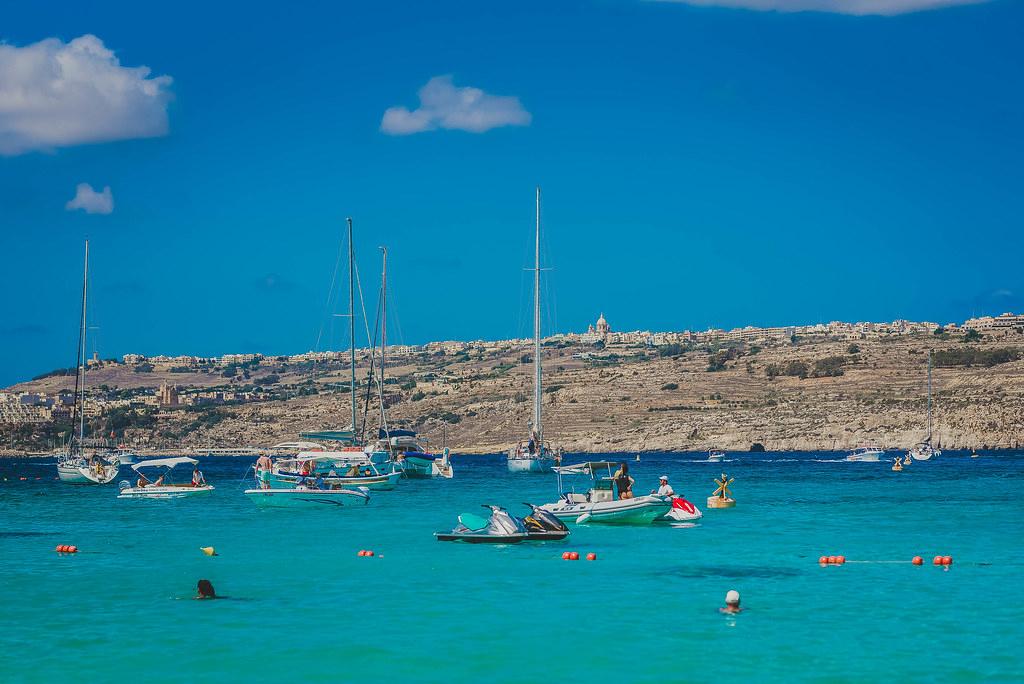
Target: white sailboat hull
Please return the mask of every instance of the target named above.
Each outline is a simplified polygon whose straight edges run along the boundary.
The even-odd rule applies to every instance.
[[[118,476],[118,466],[109,464],[98,467],[90,466],[86,461],[59,461],[57,467],[58,477],[61,482],[72,484],[108,484]]]
[[[555,464],[555,460],[551,458],[529,457],[514,457],[510,455],[507,462],[509,472],[515,473],[519,472],[542,473],[551,472],[552,468]]]

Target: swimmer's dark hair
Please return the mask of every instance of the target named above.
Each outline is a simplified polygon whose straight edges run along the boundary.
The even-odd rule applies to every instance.
[[[216,598],[215,590],[211,582],[207,579],[199,579],[197,585],[197,591],[198,593],[197,598]]]

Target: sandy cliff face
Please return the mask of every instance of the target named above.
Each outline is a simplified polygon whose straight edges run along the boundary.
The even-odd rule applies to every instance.
[[[644,350],[624,350],[619,353],[638,355],[602,365],[571,358],[578,348],[545,350],[544,422],[547,439],[569,451],[599,452],[657,450],[749,449],[756,441],[770,450],[807,449],[849,449],[867,443],[906,449],[926,435],[926,367],[928,347],[955,349],[966,346],[959,339],[941,340],[929,336],[855,342],[860,350],[850,354],[849,342],[812,342],[768,348],[727,361],[724,370],[708,373],[709,353],[697,350],[669,359]],[[416,388],[400,390],[396,384],[388,386],[400,401],[388,411],[391,426],[414,427],[440,445],[445,421],[449,446],[459,452],[500,452],[525,435],[532,412],[532,367],[517,363],[523,349],[503,357],[425,357],[390,370],[393,377],[417,381]],[[935,368],[934,375],[934,438],[945,447],[1013,447],[1024,441],[1024,360],[990,367]],[[349,423],[348,394],[342,392],[223,408],[229,417],[210,427],[191,430],[180,438],[188,446],[262,446],[296,438],[300,430],[343,427]],[[769,377],[765,368],[794,361],[813,362],[828,357],[844,358],[840,377]],[[164,376],[123,373],[109,382],[159,384]],[[173,411],[160,416],[161,426],[180,427],[196,416]],[[1024,338],[984,339],[980,347],[1024,347]],[[281,384],[303,382],[309,377],[284,372]],[[315,378],[321,384],[344,379],[345,372]],[[423,372],[447,379],[424,381]],[[367,420],[376,427],[376,412],[371,409]],[[214,382],[196,375],[194,383]]]

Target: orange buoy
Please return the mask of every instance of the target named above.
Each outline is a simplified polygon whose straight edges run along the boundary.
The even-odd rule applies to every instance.
[[[579,559],[579,553],[575,551],[574,551],[570,553],[570,560],[574,560],[574,561]]]
[[[562,560],[569,560],[570,558],[570,552],[568,551],[564,551],[561,556]]]
[[[365,555],[368,557],[370,557],[374,556],[374,551],[370,550],[367,550]]]
[[[365,556],[365,550],[359,550],[357,554],[357,556],[361,557]]]
[[[827,559],[827,563],[830,564],[835,564],[836,562],[836,556],[829,556]]]
[[[952,558],[949,556],[944,556],[942,559],[942,565],[947,566],[951,565],[952,563]]]
[[[937,566],[942,565],[942,556],[935,556],[933,559],[933,565]]]
[[[79,552],[77,546],[72,545],[72,546],[67,547],[67,552],[71,553],[75,553]]]
[[[61,553],[64,551],[65,547],[64,545],[57,545],[55,549],[56,552]]]
[[[821,556],[818,560],[819,564],[824,565],[828,564],[828,557],[826,556]]]
[[[597,554],[593,552],[591,552],[586,555],[586,560],[591,561],[593,561],[597,559]]]
[[[846,561],[845,556],[840,555],[836,557],[836,563],[840,565],[844,564]]]
[[[919,556],[915,556],[911,561],[913,565],[915,565],[919,566],[923,564],[923,558]]]

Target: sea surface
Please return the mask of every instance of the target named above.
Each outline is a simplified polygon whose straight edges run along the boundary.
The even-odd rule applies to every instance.
[[[977,459],[949,452],[895,474],[888,463],[848,463],[837,453],[730,453],[722,464],[707,463],[696,453],[628,455],[639,493],[651,490],[662,473],[706,514],[694,527],[578,525],[566,542],[492,546],[435,542],[432,532],[451,529],[462,512],[486,513],[478,506],[496,502],[523,516],[522,502],[546,503],[556,497],[555,475],[508,474],[502,456],[454,456],[455,480],[404,480],[395,491],[374,493],[369,505],[335,510],[260,510],[241,493],[248,459],[207,458],[200,465],[217,490],[207,497],[163,501],[117,500],[117,486],[74,486],[57,483],[53,461],[0,460],[0,654],[0,681],[232,682],[236,681],[413,682],[538,682],[819,681],[1024,681],[1024,454],[986,451]],[[706,510],[705,502],[722,470],[733,477],[734,510]],[[730,617],[717,612],[730,588],[741,592],[744,612]],[[210,579],[224,600],[192,601],[199,578]],[[843,554],[849,560],[841,567],[819,567],[819,556]],[[597,561],[563,561],[565,550],[597,553]],[[953,556],[950,569],[931,566],[933,555]],[[77,555],[55,554],[57,544],[77,544]],[[925,557],[924,567],[910,565],[913,555]],[[214,545],[216,558],[199,552]]]

